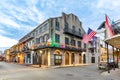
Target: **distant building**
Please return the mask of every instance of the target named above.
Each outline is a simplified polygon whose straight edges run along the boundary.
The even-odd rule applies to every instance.
[[[0,51],[0,56],[2,56],[2,51]]]
[[[115,34],[120,34],[120,19],[118,20],[112,23],[114,24],[113,25],[112,24],[113,28]]]
[[[0,52],[0,61],[4,60],[3,59],[3,55],[1,50]]]
[[[110,36],[112,37],[108,36],[109,34],[109,33],[105,27],[106,25],[105,26],[105,21],[102,23],[98,29],[100,29],[105,28],[103,32],[104,34],[102,37],[104,36],[104,39],[102,39],[103,43],[102,45],[103,45],[101,48],[101,61],[107,61],[107,53],[109,55],[109,59],[113,59],[113,52],[114,54],[114,58],[116,62],[117,60],[117,63],[120,59],[120,54],[119,53],[120,49],[119,51],[120,47],[119,48],[120,44],[119,42],[120,38],[120,34],[119,36],[120,32],[120,20],[116,20],[118,21],[112,21],[111,24],[112,28],[114,32],[114,36]],[[108,53],[107,51],[107,47],[106,46],[108,43]]]
[[[87,54],[89,55],[88,59],[89,57],[89,63],[98,63],[100,59],[101,50],[99,49],[101,48],[100,45],[100,38],[98,36],[95,41],[92,39],[89,44],[88,49],[87,53],[88,52]]]
[[[11,50],[7,49],[4,51],[5,56],[5,60],[6,62],[10,62],[11,60],[10,61],[11,58],[10,51]]]

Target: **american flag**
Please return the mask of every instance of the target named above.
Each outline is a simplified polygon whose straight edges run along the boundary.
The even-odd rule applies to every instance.
[[[87,44],[88,42],[87,36],[89,35],[85,34],[84,35],[82,41]]]
[[[84,35],[82,41],[87,44],[92,38],[96,33],[96,32],[89,28],[88,31],[88,33]]]

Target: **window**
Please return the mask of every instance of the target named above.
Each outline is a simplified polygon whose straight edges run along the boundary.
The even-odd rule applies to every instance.
[[[42,28],[39,28],[39,33],[43,32],[42,31]]]
[[[35,35],[33,31],[32,35],[34,38]]]
[[[84,42],[84,48],[86,48],[86,44]]]
[[[78,41],[78,47],[81,47],[81,41]]]
[[[93,49],[89,51],[92,53],[94,53],[94,49]]]
[[[45,36],[41,37],[43,38],[43,42],[45,42]]]
[[[45,34],[44,36],[44,40],[46,43],[49,38],[49,35],[47,34]]]
[[[36,35],[38,35],[38,30],[36,30]]]
[[[68,30],[69,26],[69,25],[66,21],[65,26],[65,30]]]
[[[32,40],[32,44],[34,44],[34,40]]]
[[[59,31],[60,29],[59,23],[56,19],[55,28],[55,29]]]
[[[40,38],[41,43],[42,42],[44,42],[44,37],[42,35]]]
[[[36,38],[36,43],[37,45],[40,41],[40,38]]]
[[[40,43],[42,42],[42,37],[39,37]]]
[[[48,30],[48,24],[47,22],[44,26],[45,31],[47,28]]]
[[[75,33],[75,26],[72,26],[72,33]]]
[[[69,38],[65,37],[65,44],[69,45]]]
[[[81,29],[79,27],[79,35],[81,35]]]
[[[71,45],[76,46],[76,41],[75,40],[71,40]]]
[[[60,35],[56,34],[55,35],[55,41],[56,43],[60,43]]]

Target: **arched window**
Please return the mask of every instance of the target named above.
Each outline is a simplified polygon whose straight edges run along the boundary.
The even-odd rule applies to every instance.
[[[73,24],[72,29],[72,33],[75,33],[75,26]]]

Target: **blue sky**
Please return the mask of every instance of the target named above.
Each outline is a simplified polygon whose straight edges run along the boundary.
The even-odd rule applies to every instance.
[[[0,50],[4,51],[3,50],[10,47],[18,42],[18,40],[33,29],[38,25],[47,19],[51,17],[61,16],[62,11],[63,12],[68,13],[66,14],[72,13],[78,16],[79,20],[82,21],[82,25],[86,32],[89,26],[91,28],[95,31],[103,20],[104,22],[105,16],[106,13],[112,20],[116,20],[120,19],[120,10],[119,12],[120,4],[120,0],[3,0],[1,1],[0,2]]]

